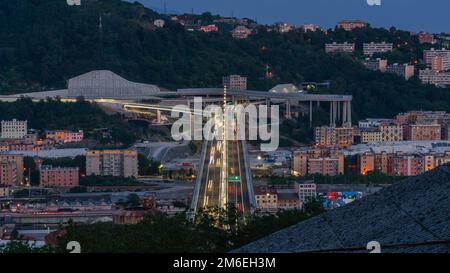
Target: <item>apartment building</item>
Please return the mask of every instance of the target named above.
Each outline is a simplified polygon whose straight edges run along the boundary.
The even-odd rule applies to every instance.
[[[348,147],[354,143],[354,129],[345,127],[333,127],[324,126],[320,127],[316,127],[314,137],[315,135],[315,142],[316,146],[325,147]]]
[[[75,142],[79,142],[83,140],[84,136],[84,134],[82,130],[77,131],[61,130],[50,130],[46,131],[46,139],[51,139],[60,142],[66,143]]]
[[[343,29],[347,31],[351,31],[351,30],[359,28],[363,28],[367,26],[367,23],[361,20],[344,20],[339,22],[338,21],[337,28]]]
[[[22,155],[18,155],[0,154],[0,162],[5,163],[7,164],[3,166],[5,173],[6,177],[10,177],[11,179],[7,178],[8,182],[3,184],[14,186],[19,186],[21,185],[23,181],[24,165],[23,161],[23,157]],[[15,168],[15,174],[10,171],[14,170]],[[13,176],[9,176],[10,173]]]
[[[418,39],[420,44],[428,43],[430,44],[434,44],[435,42],[434,35],[429,33],[424,32],[420,32],[418,35]]]
[[[405,64],[400,64],[394,63],[396,64],[389,65],[387,66],[386,71],[387,73],[391,73],[399,75],[399,76],[405,78],[403,79],[407,80],[414,76],[415,72],[415,68],[413,65]]]
[[[378,58],[373,60],[368,58],[368,59],[365,60],[363,64],[368,69],[374,71],[386,72],[387,66],[387,60],[385,60]]]
[[[363,51],[364,55],[369,56],[371,56],[376,53],[384,53],[392,51],[393,47],[393,44],[384,42],[380,43],[370,42],[372,43],[364,43],[363,46]]]
[[[22,121],[14,119],[12,120],[2,120],[1,123],[1,138],[6,139],[18,139],[22,138],[26,135],[28,130],[27,125],[27,121]]]
[[[403,135],[405,140],[414,141],[424,141],[441,140],[441,125],[437,124],[412,124],[408,125],[404,125],[403,128]]]
[[[336,176],[340,174],[339,171],[339,159],[337,158],[325,157],[327,158],[312,158],[308,160],[308,173],[311,174],[319,174],[325,176]]]
[[[338,43],[334,42],[330,44],[330,43],[325,44],[325,52],[328,53],[351,53],[355,51],[355,44],[353,43],[346,43],[348,42],[342,43]]]
[[[398,141],[402,141],[403,139],[403,129],[401,125],[393,124],[384,124],[379,126],[381,134],[382,134],[382,141],[391,142]]]
[[[298,198],[301,203],[304,204],[316,198],[317,194],[317,185],[314,183],[295,183],[295,189],[298,193]]]
[[[442,63],[442,71],[450,70],[450,50],[448,50],[444,48],[439,50],[440,49],[433,49],[435,48],[428,50],[424,50],[423,55],[423,60],[426,65],[431,66],[432,66],[433,60],[436,60],[436,58],[439,58]]]
[[[224,86],[227,86],[227,89],[232,90],[238,90],[240,91],[247,90],[247,77],[243,77],[239,75],[232,75],[224,77],[222,82]]]
[[[446,87],[450,85],[450,72],[439,72],[428,69],[424,70],[420,70],[419,73],[419,77],[422,83],[427,84],[431,84],[435,85],[439,87]]]
[[[71,188],[74,187],[79,186],[79,167],[53,167],[48,165],[44,165],[40,167],[40,186],[43,187]]]
[[[360,134],[361,136],[361,143],[378,142],[384,141],[383,140],[382,132],[379,129],[375,128],[369,128],[371,129],[367,129],[361,130]]]
[[[273,212],[278,210],[277,204],[278,202],[278,197],[277,193],[275,189],[270,187],[255,187],[254,190],[257,208],[260,210]]]
[[[309,174],[315,174],[332,175],[343,174],[345,165],[345,157],[343,153],[336,150],[322,149],[307,149],[309,150],[295,151],[293,152],[292,167],[292,174],[295,176],[305,176]],[[336,163],[336,170],[329,171],[329,165],[328,159],[332,160],[333,164]],[[320,159],[327,159],[325,163],[321,163]]]
[[[131,150],[92,150],[87,152],[86,157],[86,174],[89,175],[115,176],[128,177],[138,177],[138,156],[137,151]]]
[[[0,161],[0,185],[6,185],[10,186],[17,185],[17,167],[15,162],[9,161]]]
[[[399,155],[394,155],[392,158],[391,156],[389,165],[390,169],[389,174],[397,176],[414,176],[419,175],[425,172],[424,164],[424,160],[422,156],[406,155]]]

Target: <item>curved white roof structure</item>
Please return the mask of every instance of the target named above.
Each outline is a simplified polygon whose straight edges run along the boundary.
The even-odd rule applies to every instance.
[[[108,70],[95,70],[68,80],[68,96],[74,98],[79,97],[83,97],[87,99],[99,99],[103,98],[114,99],[144,99],[148,97],[159,93],[161,91],[157,86],[153,85],[131,82]]]
[[[298,87],[292,84],[281,84],[277,85],[270,90],[270,92],[275,93],[299,93],[303,91],[298,88]]]

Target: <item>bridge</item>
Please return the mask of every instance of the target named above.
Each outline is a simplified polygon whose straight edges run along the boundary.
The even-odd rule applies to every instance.
[[[228,205],[232,204],[236,208],[237,212],[245,218],[249,214],[253,213],[256,208],[256,202],[253,190],[253,186],[248,155],[248,151],[245,140],[238,140],[237,133],[237,120],[233,111],[229,115],[224,115],[222,120],[216,120],[212,127],[213,133],[222,134],[222,138],[209,140],[204,141],[202,149],[201,162],[195,186],[192,200],[191,209],[194,214],[200,209],[214,207],[226,209]],[[227,94],[225,90],[223,105],[224,109],[228,103]]]

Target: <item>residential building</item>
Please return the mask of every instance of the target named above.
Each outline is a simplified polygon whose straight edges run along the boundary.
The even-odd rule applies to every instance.
[[[382,141],[391,142],[398,141],[402,141],[403,139],[403,129],[401,125],[393,124],[384,124],[379,126],[382,136]]]
[[[227,87],[227,89],[232,90],[238,90],[240,91],[247,90],[247,77],[243,77],[239,75],[232,75],[224,77],[223,78],[223,85]]]
[[[385,123],[389,123],[393,121],[392,119],[385,119],[371,118],[367,118],[369,119],[362,120],[358,122],[358,127],[362,129],[367,128],[378,128],[380,125]]]
[[[330,44],[325,44],[325,52],[328,53],[351,53],[355,51],[355,44],[353,43],[346,43],[348,42],[342,43],[338,43],[334,42]]]
[[[399,154],[401,155],[396,155],[390,158],[390,174],[397,176],[415,176],[424,173],[424,161],[422,157],[411,155],[403,155]]]
[[[441,59],[442,65],[442,69],[443,71],[450,70],[450,50],[444,49],[445,48],[438,50],[433,48],[433,49],[423,51],[423,62],[429,66],[432,66],[433,60],[437,57]]]
[[[354,129],[345,127],[333,127],[324,126],[320,127],[315,127],[315,142],[316,146],[325,147],[348,147],[354,143]]]
[[[393,44],[384,42],[380,43],[370,42],[372,43],[364,43],[363,46],[363,51],[364,55],[372,56],[373,54],[378,53],[384,53],[392,51],[393,47]]]
[[[434,35],[429,33],[424,32],[420,32],[418,35],[418,37],[419,43],[423,44],[425,43],[434,44],[435,42]]]
[[[200,32],[201,31],[206,33],[215,32],[219,31],[219,29],[216,25],[212,24],[212,25],[201,26],[200,28]]]
[[[335,142],[335,146],[340,147],[348,147],[354,144],[354,128],[350,127],[336,127],[335,130],[335,138],[334,136]]]
[[[437,140],[441,140],[441,125],[437,124],[410,124],[412,125],[407,125],[403,126],[403,135],[405,140],[414,141],[424,141]]]
[[[40,168],[40,183],[41,187],[48,187],[69,188],[79,186],[79,167],[54,167],[47,165],[42,165]]]
[[[52,139],[56,141],[66,143],[75,142],[79,142],[83,140],[84,136],[84,134],[82,130],[77,131],[61,130],[48,130],[50,131],[46,131],[46,138],[48,139]]]
[[[305,33],[310,32],[314,32],[318,30],[319,28],[320,30],[320,26],[313,24],[305,24],[301,26],[301,28]]]
[[[360,134],[361,136],[361,143],[378,142],[384,141],[383,140],[382,133],[379,129],[375,128],[369,128],[371,129],[367,129],[361,130]]]
[[[308,174],[308,160],[310,156],[306,152],[300,151],[294,151],[293,155],[292,166],[292,174],[295,176],[304,176]]]
[[[419,77],[423,84],[432,84],[441,87],[445,87],[450,85],[450,72],[438,72],[427,69],[425,70],[420,70],[419,73]]]
[[[366,59],[366,60],[364,63],[365,67],[370,70],[377,71],[386,72],[387,66],[387,60],[383,60],[383,59],[378,58],[374,60],[370,59]]]
[[[17,185],[17,167],[15,162],[11,161],[0,161],[0,185],[4,185],[11,186]]]
[[[326,176],[335,176],[340,174],[339,171],[339,159],[337,158],[312,158],[308,160],[308,173],[311,174],[318,174]]]
[[[15,179],[13,179],[9,185],[14,186],[20,186],[23,182],[24,165],[23,161],[23,157],[24,156],[20,155],[0,154],[0,162],[14,163],[12,164],[15,165],[16,172]]]
[[[359,154],[358,157],[358,165],[359,171],[361,175],[365,175],[370,172],[373,172],[375,169],[375,154],[373,153],[366,153],[362,154]]]
[[[298,198],[301,203],[304,204],[316,198],[317,194],[317,185],[314,183],[295,183],[295,188],[298,193]]]
[[[297,193],[293,192],[281,192],[277,193],[277,209],[280,210],[287,210],[300,209],[301,207],[301,202],[299,201],[299,197]]]
[[[86,175],[118,176],[127,177],[138,177],[138,168],[137,151],[131,150],[91,150],[86,153]]]
[[[270,187],[255,187],[254,191],[255,195],[256,203],[257,207],[259,210],[268,211],[276,211],[277,209],[278,197],[277,193],[275,189]]]
[[[433,57],[431,63],[431,70],[437,72],[441,72],[446,70],[445,67],[445,61],[443,57]]]
[[[319,173],[329,173],[328,175],[344,174],[345,158],[343,153],[336,150],[322,149],[307,149],[309,150],[293,151],[292,168],[292,174],[295,176],[305,176],[308,174]],[[319,166],[320,162],[316,162],[317,160],[326,158],[334,161],[336,161],[336,171],[332,171],[328,172],[327,166],[328,162],[325,162],[325,166]],[[325,167],[326,171],[323,171]]]
[[[293,25],[286,23],[277,23],[275,26],[277,31],[281,33],[286,33],[291,31],[294,30],[295,27]]]
[[[0,185],[0,198],[7,197],[9,196],[10,192],[10,187],[8,186]],[[1,235],[0,237],[1,239]]]
[[[400,64],[394,63],[396,64],[389,65],[387,66],[386,71],[386,72],[396,74],[402,77],[406,80],[407,80],[414,76],[415,72],[415,69],[413,65],[405,64]]]
[[[361,20],[345,20],[338,22],[337,27],[345,30],[348,31],[354,30],[352,29],[362,28],[366,27],[367,23]]]
[[[12,120],[7,120],[9,121],[2,120],[1,123],[1,138],[8,139],[18,139],[22,138],[26,135],[28,130],[27,125],[27,121],[21,121],[14,119]]]
[[[251,30],[244,26],[239,26],[232,30],[232,37],[236,39],[247,39],[250,34],[251,34]]]

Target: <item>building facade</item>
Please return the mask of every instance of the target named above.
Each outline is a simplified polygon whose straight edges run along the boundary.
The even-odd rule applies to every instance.
[[[338,43],[335,42],[331,43],[325,44],[325,52],[328,53],[351,53],[355,51],[355,44],[353,43],[346,43],[348,42],[342,43]]]
[[[138,177],[138,156],[137,151],[131,150],[92,150],[87,152],[86,157],[86,175],[118,176],[123,177]]]
[[[364,43],[363,46],[363,51],[364,55],[369,56],[371,56],[376,53],[384,53],[392,51],[393,47],[393,44],[384,42],[380,43],[370,42],[372,43]]]
[[[412,125],[407,125],[403,126],[403,132],[404,138],[405,140],[414,141],[426,141],[441,140],[441,125],[437,124],[410,124]]]
[[[366,59],[364,63],[365,67],[370,70],[375,71],[377,71],[386,72],[387,66],[387,60],[383,60],[383,59],[378,58],[374,60],[370,59]]]
[[[428,69],[424,70],[420,70],[419,73],[419,77],[422,83],[427,84],[432,84],[441,87],[445,87],[450,85],[450,72],[439,72]]]
[[[12,186],[20,186],[23,182],[24,165],[23,161],[23,157],[22,155],[18,155],[0,154],[0,162],[5,163],[3,171],[8,172],[5,177],[9,177],[8,178],[8,183],[3,183]],[[13,170],[15,170],[15,176],[14,174]],[[11,178],[10,180],[9,178],[10,176]]]
[[[79,186],[79,167],[64,167],[66,168],[58,167],[54,167],[46,165],[40,166],[40,183],[41,187],[49,187],[66,188],[70,188],[74,187]]]
[[[423,60],[425,64],[431,67],[434,59],[435,61],[437,57],[438,58],[439,58],[442,63],[442,69],[443,71],[450,70],[450,50],[444,49],[444,48],[439,50],[434,48],[432,49],[423,51]]]
[[[19,139],[24,137],[27,133],[28,129],[27,125],[27,121],[20,121],[15,119],[7,121],[3,120],[1,122],[1,138],[8,139]]]
[[[351,31],[351,30],[359,28],[363,28],[367,26],[367,23],[361,20],[344,20],[339,22],[338,21],[337,28],[343,29],[347,31]]]
[[[415,72],[415,68],[413,65],[405,64],[400,64],[394,63],[396,64],[388,65],[388,67],[387,65],[386,72],[399,75],[399,76],[405,78],[403,79],[407,80],[414,76]]]
[[[243,77],[239,75],[232,75],[224,77],[222,82],[225,87],[226,85],[228,89],[231,90],[237,90],[242,91],[247,90],[247,77]]]

